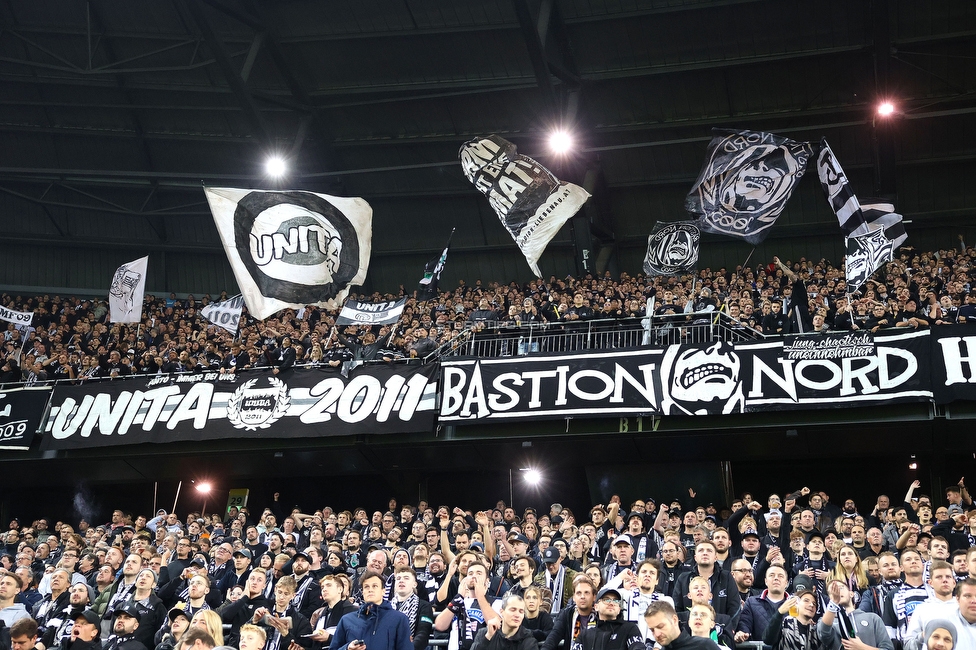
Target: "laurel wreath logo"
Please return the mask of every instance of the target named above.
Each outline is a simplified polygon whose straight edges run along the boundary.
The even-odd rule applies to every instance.
[[[283,417],[289,408],[291,401],[287,385],[279,379],[271,377],[268,381],[272,387],[277,389],[275,400],[275,405],[266,419],[260,423],[254,424],[244,422],[241,416],[241,404],[258,379],[252,379],[247,381],[236,390],[227,401],[227,419],[236,428],[242,428],[247,431],[254,431],[258,429],[266,429]]]

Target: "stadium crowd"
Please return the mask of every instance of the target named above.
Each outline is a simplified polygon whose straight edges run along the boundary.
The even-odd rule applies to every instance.
[[[527,507],[521,514],[501,501],[484,511],[390,501],[384,510],[284,509],[276,493],[271,506],[258,513],[232,507],[223,515],[158,511],[151,516],[115,510],[106,524],[11,520],[0,551],[0,646],[13,650],[196,649],[227,646],[244,650],[423,650],[431,645],[456,650],[570,650],[702,650],[752,641],[780,650],[963,649],[976,647],[976,509],[962,479],[937,499],[921,493],[916,480],[901,500],[883,494],[862,510],[850,498],[839,505],[808,487],[758,500],[745,493],[726,508],[685,498],[666,502],[644,497],[626,504],[617,496],[578,515],[557,503],[544,512]]]
[[[976,319],[976,293],[968,276],[976,250],[966,246],[960,235],[959,248],[920,253],[907,246],[857,294],[848,294],[843,269],[824,260],[781,263],[776,257],[766,266],[710,269],[680,277],[648,277],[623,273],[615,280],[609,274],[524,283],[476,282],[438,293],[430,300],[419,299],[416,292],[408,299],[400,322],[393,326],[335,328],[336,313],[315,307],[298,310],[287,309],[260,323],[245,316],[237,336],[208,322],[199,312],[213,301],[211,296],[162,299],[152,295],[145,297],[142,322],[136,325],[112,324],[106,301],[54,296],[0,296],[0,304],[12,310],[34,312],[31,326],[7,324],[0,353],[0,383],[71,380],[144,374],[234,370],[266,366],[285,370],[296,364],[337,367],[348,361],[425,359],[465,329],[519,328],[534,325],[571,329],[588,320],[638,328],[692,319],[688,314],[722,310],[739,326],[771,336],[802,332],[811,334],[896,327],[921,328]],[[402,285],[398,294],[358,295],[360,300],[395,300],[408,294]],[[225,291],[216,300],[228,298]]]

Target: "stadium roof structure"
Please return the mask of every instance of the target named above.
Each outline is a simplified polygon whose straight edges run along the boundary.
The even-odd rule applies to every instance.
[[[235,287],[200,185],[301,189],[365,198],[374,208],[373,258],[366,288],[386,291],[413,283],[456,225],[452,254],[444,279],[529,279],[528,267],[488,204],[463,177],[456,156],[461,143],[495,132],[594,195],[582,212],[554,240],[540,262],[544,275],[638,269],[653,222],[683,218],[683,198],[700,170],[711,127],[762,129],[801,139],[828,139],[860,195],[893,197],[917,248],[948,247],[975,211],[976,112],[976,5],[970,1],[857,0],[841,3],[742,0],[229,0],[81,1],[37,0],[0,4],[0,208],[4,215],[3,286],[104,290],[115,266],[140,254],[152,254],[150,291],[202,292]],[[843,243],[834,217],[811,173],[752,262],[772,256],[839,259]],[[715,266],[741,264],[750,247],[740,241],[712,238],[702,250],[702,262]],[[576,148],[562,157],[548,152],[547,137],[558,128],[574,133]],[[263,164],[274,153],[286,159],[290,171],[281,180],[267,177]],[[894,113],[882,118],[876,110],[883,101],[891,101]]]

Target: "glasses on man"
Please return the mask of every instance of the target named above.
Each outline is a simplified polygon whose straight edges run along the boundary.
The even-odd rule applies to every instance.
[[[599,601],[602,603],[612,605],[618,605],[621,603],[621,599],[615,598],[603,598]]]

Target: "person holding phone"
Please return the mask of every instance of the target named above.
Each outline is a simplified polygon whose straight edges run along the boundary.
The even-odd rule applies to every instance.
[[[330,650],[413,650],[409,622],[406,615],[396,610],[384,599],[385,581],[380,574],[367,570],[360,579],[363,603],[357,612],[343,616],[339,621],[332,639]]]

